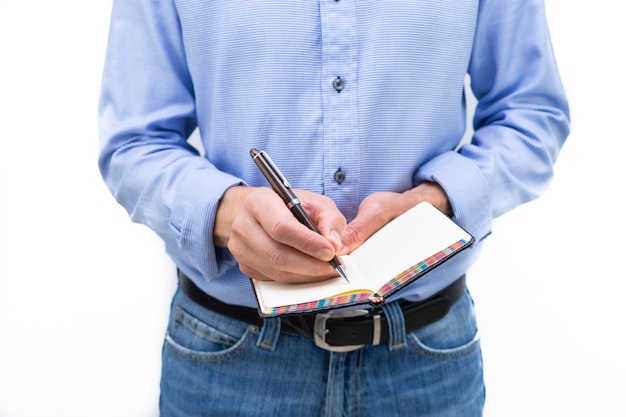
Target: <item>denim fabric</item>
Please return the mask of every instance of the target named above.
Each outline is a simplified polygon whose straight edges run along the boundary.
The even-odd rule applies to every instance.
[[[343,416],[441,416],[460,417],[481,416],[484,399],[484,386],[482,372],[482,359],[471,297],[467,291],[442,320],[406,335],[395,322],[391,326],[394,330],[391,341],[383,345],[369,346],[349,353],[333,353],[317,348],[312,340],[289,334],[280,333],[280,321],[276,319],[267,320],[262,329],[213,313],[194,303],[179,290],[173,300],[170,320],[163,350],[160,408],[162,417],[213,416],[286,416],[320,417]],[[396,306],[387,306],[391,318],[396,316]]]

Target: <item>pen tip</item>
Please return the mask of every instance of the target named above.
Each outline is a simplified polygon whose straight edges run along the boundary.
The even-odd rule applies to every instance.
[[[350,282],[345,272],[341,266],[338,266],[336,269],[337,273],[338,272],[349,284]]]
[[[255,158],[260,152],[259,153],[258,149],[254,148],[254,147],[250,149],[250,153],[251,157]]]

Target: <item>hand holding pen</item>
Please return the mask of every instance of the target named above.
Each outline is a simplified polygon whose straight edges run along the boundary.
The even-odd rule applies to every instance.
[[[258,167],[270,184],[272,188],[283,200],[289,209],[300,222],[316,233],[320,233],[316,226],[312,221],[304,210],[299,199],[292,190],[289,183],[267,154],[252,147],[250,151],[251,156]],[[329,261],[337,273],[349,282],[349,281],[338,258],[336,256]]]

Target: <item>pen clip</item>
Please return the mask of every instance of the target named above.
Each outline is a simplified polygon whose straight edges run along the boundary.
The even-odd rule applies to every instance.
[[[291,189],[291,185],[283,175],[282,173],[274,163],[270,156],[266,153],[264,151],[260,151],[260,153],[266,161],[268,165],[273,171],[276,176],[283,184],[287,189]]]

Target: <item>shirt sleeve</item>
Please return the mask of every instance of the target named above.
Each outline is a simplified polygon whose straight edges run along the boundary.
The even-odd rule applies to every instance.
[[[193,85],[187,68],[180,27],[172,1],[147,0],[143,1],[115,1],[113,5],[110,32],[102,82],[99,110],[100,147],[99,168],[108,187],[117,200],[128,212],[132,220],[146,225],[157,233],[165,242],[167,252],[185,260],[186,268],[192,268],[207,279],[213,279],[235,264],[228,252],[213,247],[212,232],[217,206],[226,189],[243,181],[217,169],[186,141],[197,126]]]
[[[553,54],[543,0],[487,0],[480,3],[475,39],[468,72],[472,90],[477,100],[473,124],[474,132],[471,142],[454,151],[443,153],[422,166],[417,172],[416,181],[433,180],[441,184],[451,201],[456,220],[480,240],[490,233],[492,219],[540,195],[552,178],[554,162],[569,132],[569,108]]]

